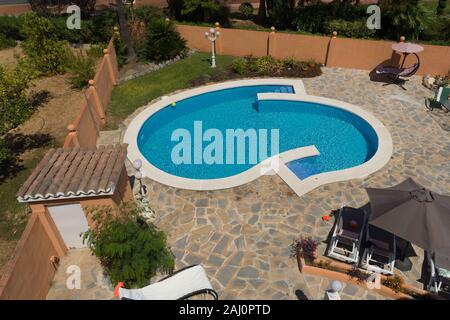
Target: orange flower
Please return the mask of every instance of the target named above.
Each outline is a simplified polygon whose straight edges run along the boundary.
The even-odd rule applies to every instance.
[[[323,215],[322,218],[323,221],[329,221],[330,220],[330,216],[328,215]]]

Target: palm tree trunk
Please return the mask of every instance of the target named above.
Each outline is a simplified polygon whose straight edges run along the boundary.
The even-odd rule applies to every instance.
[[[119,25],[121,37],[122,41],[123,40],[127,47],[128,60],[130,61],[134,61],[136,59],[136,55],[133,46],[130,35],[129,30],[127,26],[124,7],[122,0],[116,0],[116,8],[119,20]]]
[[[267,21],[267,15],[266,4],[266,0],[260,0],[260,2],[258,12],[257,20],[260,25],[265,25]]]

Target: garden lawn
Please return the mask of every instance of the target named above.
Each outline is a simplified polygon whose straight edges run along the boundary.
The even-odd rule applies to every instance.
[[[217,69],[210,68],[210,54],[206,53],[196,53],[186,58],[152,73],[126,82],[114,88],[108,110],[107,128],[111,129],[115,129],[125,118],[131,114],[138,108],[158,97],[180,89],[187,88],[191,86],[190,82],[204,74],[211,74],[222,71],[236,58],[229,56],[217,56]]]

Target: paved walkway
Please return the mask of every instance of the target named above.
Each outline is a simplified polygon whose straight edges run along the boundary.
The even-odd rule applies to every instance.
[[[103,270],[98,259],[92,255],[89,248],[70,250],[67,255],[61,259],[59,267],[52,282],[50,290],[47,296],[48,300],[87,300],[91,299],[102,300],[106,300],[113,299],[113,288],[108,278],[104,275]],[[80,275],[80,289],[76,288],[76,281],[71,281],[76,275]]]
[[[167,233],[169,244],[176,257],[176,268],[198,263],[205,267],[214,287],[222,299],[298,299],[302,292],[308,298],[315,299],[322,298],[330,280],[300,275],[295,260],[289,257],[291,241],[300,235],[308,235],[323,241],[330,230],[333,222],[322,222],[321,216],[342,205],[361,206],[369,200],[363,187],[387,187],[397,184],[409,176],[430,189],[445,194],[450,194],[450,136],[429,114],[423,105],[424,98],[433,94],[421,85],[420,77],[413,77],[407,84],[408,92],[394,85],[385,87],[380,83],[370,82],[368,72],[348,69],[323,68],[324,74],[320,77],[304,80],[307,93],[342,100],[362,107],[370,111],[382,121],[391,132],[394,144],[394,153],[389,163],[381,170],[365,178],[324,185],[299,198],[278,176],[265,176],[243,186],[225,190],[200,192],[176,189],[145,179],[151,206],[156,212],[156,225]],[[423,252],[415,247],[418,257],[413,258],[414,266],[413,270],[405,274],[406,281],[421,288],[420,275]],[[369,292],[348,286],[343,298],[364,299],[374,299],[379,297]],[[127,162],[128,175],[134,174],[131,165]],[[325,246],[323,242],[319,248],[322,254]],[[102,143],[109,143],[105,134]]]

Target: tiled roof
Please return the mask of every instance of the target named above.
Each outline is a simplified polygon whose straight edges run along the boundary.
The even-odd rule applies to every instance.
[[[113,146],[101,146],[96,149],[85,149],[81,148],[65,149],[62,148],[49,150],[42,160],[35,169],[23,185],[17,194],[17,198],[19,202],[26,202],[85,197],[92,197],[106,195],[113,195],[122,170],[126,156],[127,144]]]

